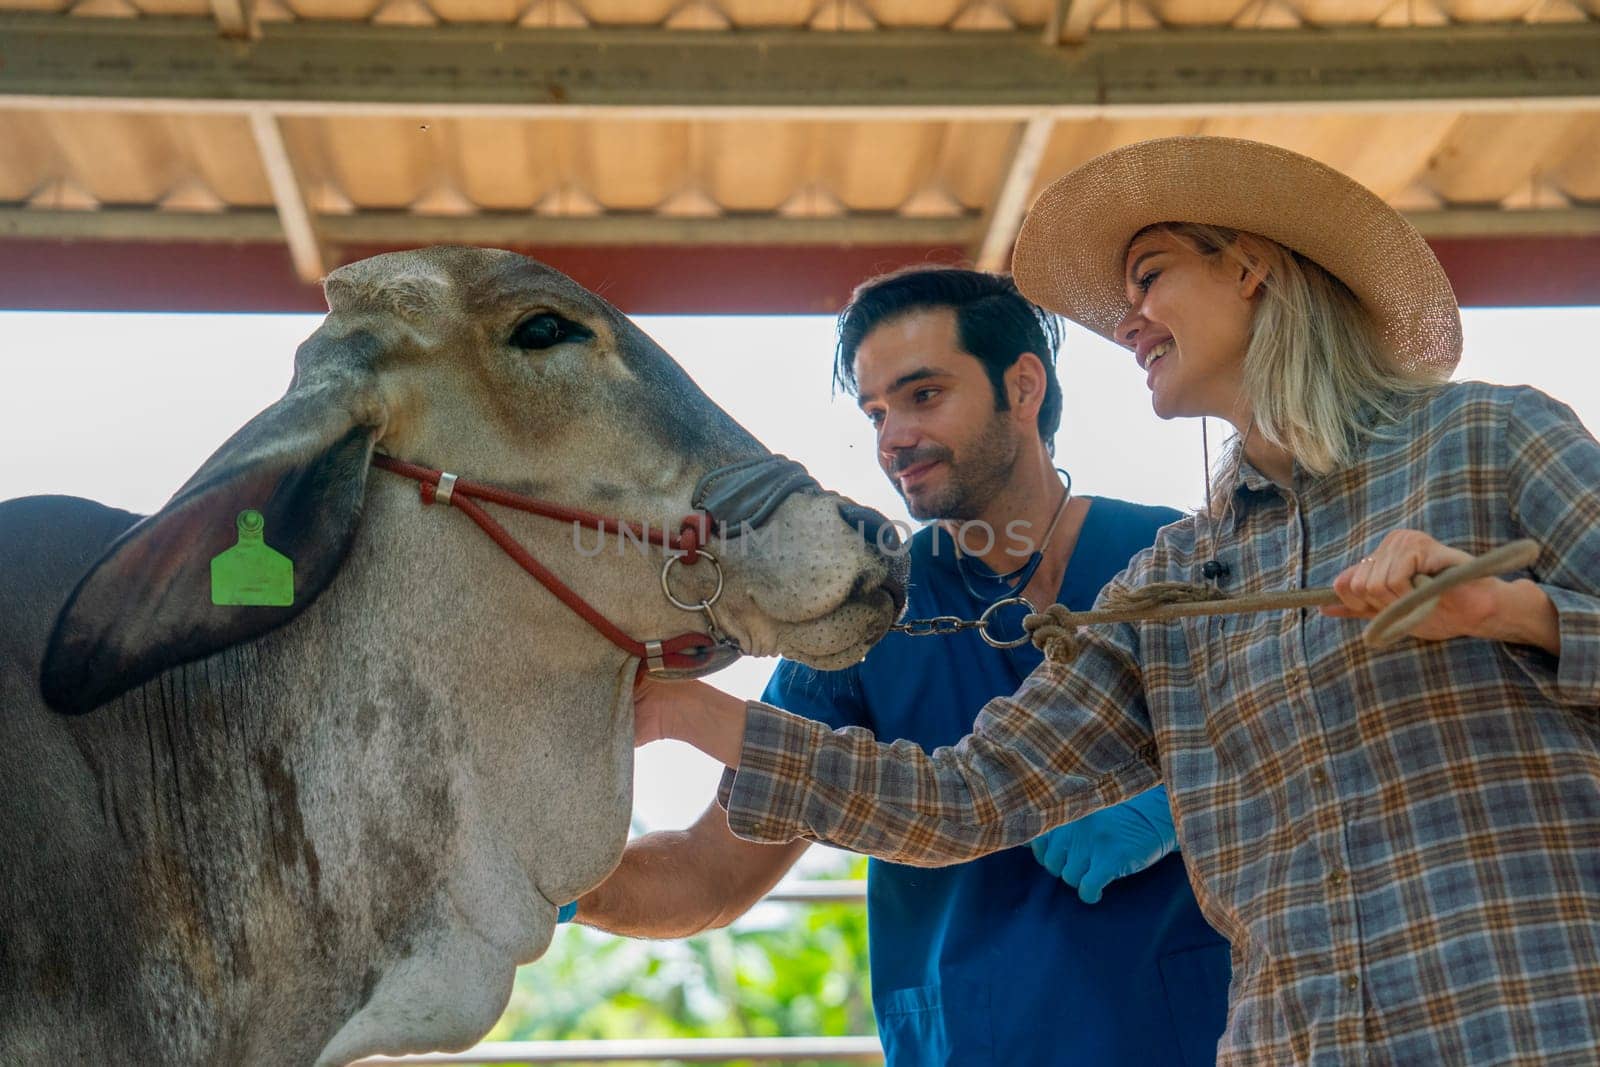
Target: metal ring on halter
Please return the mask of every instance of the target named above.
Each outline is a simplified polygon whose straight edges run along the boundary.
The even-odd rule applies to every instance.
[[[999,649],[1015,648],[1027,643],[1032,638],[1025,632],[1021,637],[1010,640],[1002,640],[990,636],[988,628],[993,621],[994,614],[1001,608],[1013,606],[1023,606],[1030,615],[1036,613],[1034,607],[1027,598],[1017,595],[996,601],[988,606],[978,618],[978,632],[983,641],[991,647]]]
[[[723,574],[716,556],[705,548],[698,548],[698,556],[702,559],[709,561],[715,573],[716,583],[712,594],[707,598],[695,603],[687,603],[678,599],[671,590],[669,578],[673,565],[680,562],[683,558],[681,554],[674,554],[667,557],[661,573],[661,585],[666,598],[676,607],[685,611],[704,612],[710,616],[710,609],[719,599],[723,591]]]

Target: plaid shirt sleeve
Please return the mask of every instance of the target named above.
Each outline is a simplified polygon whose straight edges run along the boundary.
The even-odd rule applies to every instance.
[[[1600,710],[1600,498],[1594,490],[1600,485],[1600,446],[1566,405],[1534,389],[1516,389],[1506,419],[1504,448],[1507,490],[1515,523],[1543,547],[1533,571],[1558,612],[1561,652],[1558,661],[1536,649],[1509,647],[1510,652],[1548,699],[1554,704]]]
[[[756,702],[749,703],[740,768],[726,775],[720,793],[734,834],[753,841],[781,842],[803,837],[906,864],[936,866],[965,860],[1027,841],[1051,827],[1128,798],[1158,784],[1156,752],[1134,652],[1135,631],[1123,627],[1089,636],[1070,670],[1045,661],[1014,696],[992,699],[980,713],[972,734],[957,745],[928,753],[907,740],[884,745],[860,728],[833,730]]]

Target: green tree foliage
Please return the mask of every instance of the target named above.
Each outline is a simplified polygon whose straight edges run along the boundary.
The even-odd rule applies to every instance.
[[[576,925],[559,928],[545,957],[519,970],[506,1011],[486,1041],[614,1038],[857,1035],[876,1032],[870,1005],[865,906],[861,903],[824,904],[774,903],[760,905],[732,926],[679,941],[645,941],[617,938]],[[855,860],[830,877],[863,877],[865,861]]]

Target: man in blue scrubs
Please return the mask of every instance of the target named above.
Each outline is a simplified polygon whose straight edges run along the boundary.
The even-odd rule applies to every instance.
[[[1032,844],[953,867],[927,869],[870,861],[868,907],[873,1003],[889,1067],[1079,1064],[1192,1065],[1211,1064],[1224,1021],[1230,957],[1226,943],[1201,917],[1178,854],[1164,789],[1159,789],[1045,834]],[[1007,278],[964,270],[923,268],[877,278],[861,286],[841,316],[835,376],[877,428],[878,460],[915,517],[935,521],[912,537],[907,616],[976,618],[994,603],[1022,594],[1035,606],[1057,601],[1082,610],[1177,511],[1072,495],[1055,468],[1051,444],[1061,413],[1053,321],[1021,297]],[[962,739],[989,698],[1015,691],[1042,658],[1030,644],[997,650],[970,629],[937,637],[891,633],[855,667],[830,673],[783,660],[763,696],[767,702],[832,724],[866,726],[882,740],[906,738],[930,750]],[[633,936],[677,937],[732,921],[788,871],[806,843],[771,846],[739,841],[715,804],[687,831],[651,834],[630,843],[616,874],[578,903],[579,922]],[[993,637],[1017,637],[1025,607],[996,608]]]

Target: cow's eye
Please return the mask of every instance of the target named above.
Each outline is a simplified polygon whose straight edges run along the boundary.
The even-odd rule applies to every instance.
[[[528,350],[547,349],[563,342],[585,339],[593,335],[583,327],[552,312],[541,312],[523,319],[514,329],[510,342],[514,346]]]

